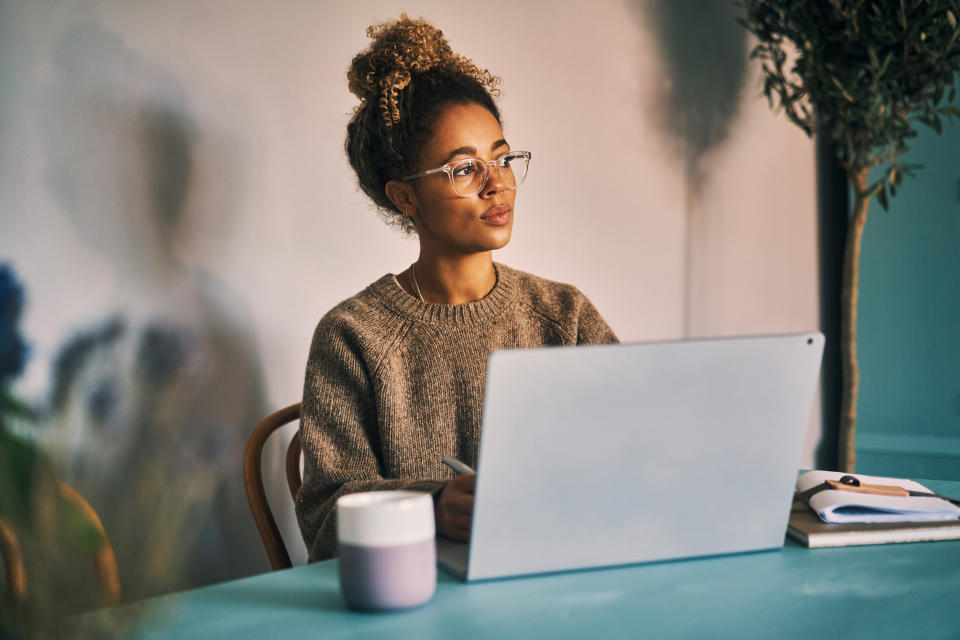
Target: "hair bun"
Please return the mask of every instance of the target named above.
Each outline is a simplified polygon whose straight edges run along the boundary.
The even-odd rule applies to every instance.
[[[390,126],[400,120],[400,113],[397,107],[398,93],[409,85],[413,74],[439,68],[464,74],[480,82],[494,95],[500,94],[496,88],[501,80],[486,70],[481,70],[471,61],[455,53],[441,31],[423,19],[410,20],[404,12],[399,20],[372,25],[367,30],[367,34],[373,41],[369,48],[355,56],[348,72],[349,90],[361,100],[361,105],[377,101],[386,125]]]

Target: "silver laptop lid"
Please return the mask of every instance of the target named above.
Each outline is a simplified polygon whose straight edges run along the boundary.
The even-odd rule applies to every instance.
[[[789,335],[634,344],[513,350],[493,353],[488,368],[476,498],[467,574],[470,580],[765,549],[781,547],[823,350],[823,334],[815,332]]]

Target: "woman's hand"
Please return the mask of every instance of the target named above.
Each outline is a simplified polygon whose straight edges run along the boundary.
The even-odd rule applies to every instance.
[[[438,533],[460,542],[469,542],[473,511],[476,474],[460,475],[449,481],[439,495],[436,506],[436,521]]]

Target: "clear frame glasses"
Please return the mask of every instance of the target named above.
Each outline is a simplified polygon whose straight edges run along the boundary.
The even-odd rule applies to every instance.
[[[487,161],[477,158],[466,158],[402,178],[407,181],[438,173],[446,173],[456,193],[462,197],[469,197],[478,193],[487,185],[491,170],[495,170],[504,189],[515,190],[522,184],[526,176],[532,153],[527,151],[510,151],[493,160]]]

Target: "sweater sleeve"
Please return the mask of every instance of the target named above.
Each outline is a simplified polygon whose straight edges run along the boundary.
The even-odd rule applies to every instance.
[[[588,299],[584,296],[581,307],[577,327],[577,344],[600,344],[619,343],[619,340],[613,331]]]
[[[444,486],[443,480],[383,478],[374,392],[367,365],[357,340],[346,331],[321,320],[314,335],[307,367],[301,410],[301,439],[304,456],[303,483],[295,502],[297,517],[311,562],[334,557],[337,553],[335,514],[335,502],[342,495],[358,491],[408,489],[436,493]]]

